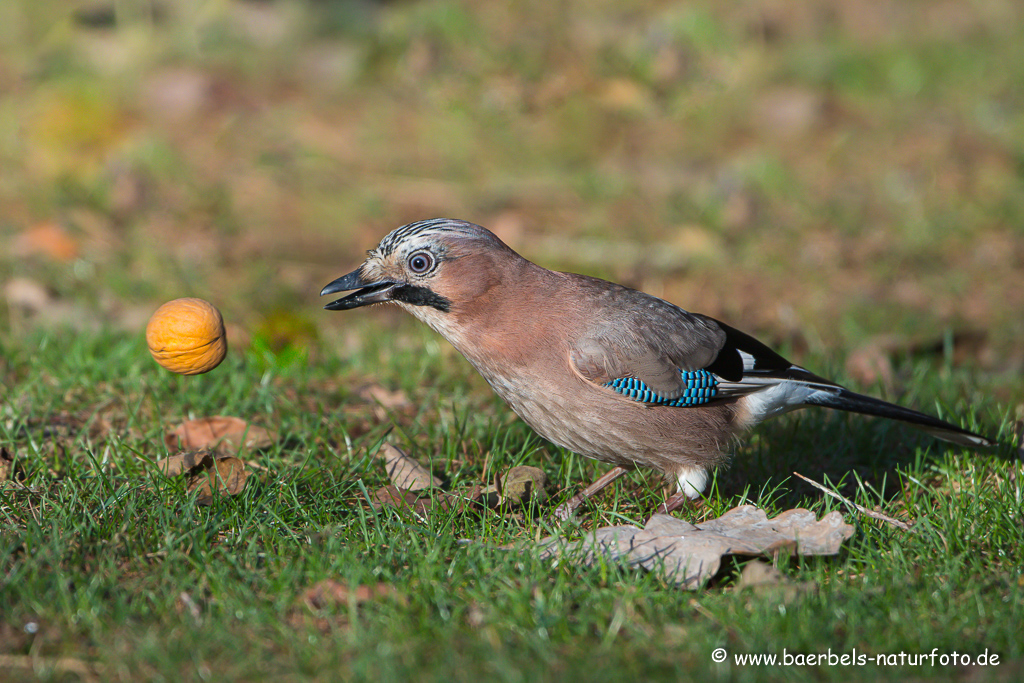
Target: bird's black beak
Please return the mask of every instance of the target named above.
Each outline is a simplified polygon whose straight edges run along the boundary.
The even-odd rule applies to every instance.
[[[364,278],[358,269],[333,281],[324,287],[321,292],[320,296],[353,290],[358,290],[323,307],[328,310],[347,310],[372,304],[388,302],[393,299],[392,293],[400,284],[388,281],[371,282]]]

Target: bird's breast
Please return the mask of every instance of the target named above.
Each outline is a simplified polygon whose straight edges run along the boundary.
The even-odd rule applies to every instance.
[[[622,466],[643,465],[671,474],[680,468],[707,467],[721,462],[725,456],[724,450],[739,424],[736,419],[736,404],[729,402],[696,408],[652,406],[630,400],[607,388],[590,383],[573,373],[566,362],[564,366],[550,365],[542,372],[503,372],[473,363],[495,392],[528,424],[541,436],[557,445],[584,456]]]
[[[642,465],[666,472],[677,472],[680,468],[709,467],[724,460],[723,450],[738,426],[734,401],[695,408],[651,406],[633,400],[583,378],[571,368],[570,351],[574,328],[586,329],[586,325],[576,325],[580,312],[574,309],[558,314],[550,308],[525,306],[535,314],[520,315],[522,308],[494,310],[483,308],[466,311],[456,304],[450,313],[427,307],[405,307],[409,311],[447,339],[477,370],[501,398],[543,438],[581,455],[622,466]]]

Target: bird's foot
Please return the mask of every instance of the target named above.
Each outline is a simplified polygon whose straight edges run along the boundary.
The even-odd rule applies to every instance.
[[[698,507],[703,504],[700,499],[695,500],[688,497],[685,492],[679,491],[668,498],[655,509],[655,514],[669,514],[688,505]]]
[[[558,507],[553,514],[555,526],[559,525],[570,519],[578,508],[587,500],[627,473],[628,469],[616,466],[585,489]]]
[[[577,509],[596,492],[590,493],[590,486],[589,488],[580,492],[564,503],[558,506],[553,513],[554,521],[559,525],[569,520],[574,514]]]

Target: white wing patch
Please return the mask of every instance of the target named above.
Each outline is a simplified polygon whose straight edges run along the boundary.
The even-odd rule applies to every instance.
[[[744,389],[750,392],[740,399],[749,412],[749,424],[753,425],[766,419],[804,406],[820,395],[833,395],[838,387],[832,385],[775,377],[759,377],[755,374],[750,374],[738,383],[721,382],[720,388],[727,391],[730,386]],[[741,350],[745,371],[753,366],[754,358]],[[798,366],[792,366],[792,370],[807,372]],[[753,388],[760,384],[762,388]]]

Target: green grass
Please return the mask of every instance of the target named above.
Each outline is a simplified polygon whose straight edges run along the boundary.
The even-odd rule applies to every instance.
[[[70,681],[88,676],[48,668],[61,657],[87,664],[98,680],[285,678],[401,680],[614,680],[703,678],[733,680],[958,677],[962,670],[829,667],[744,667],[711,663],[716,646],[734,653],[900,652],[999,653],[998,681],[1016,678],[1024,661],[1019,632],[1024,594],[1020,484],[1012,466],[995,456],[950,451],[924,437],[875,420],[841,419],[820,410],[770,422],[739,449],[734,466],[718,476],[708,515],[751,501],[773,514],[798,504],[822,512],[842,507],[788,477],[793,468],[816,478],[846,479],[842,491],[864,505],[918,520],[913,535],[849,514],[858,531],[837,557],[782,560],[784,575],[814,587],[795,595],[735,587],[743,562],[727,562],[722,574],[697,594],[680,591],[652,575],[613,566],[552,566],[530,551],[509,553],[495,547],[549,532],[541,516],[604,468],[544,444],[492,397],[464,362],[453,362],[433,337],[401,328],[342,361],[326,350],[316,363],[276,367],[251,355],[232,355],[217,371],[194,378],[174,377],[151,362],[139,337],[43,333],[4,345],[1,445],[16,458],[17,483],[0,488],[0,616],[5,655],[24,655],[41,677]],[[387,431],[391,437],[447,478],[452,488],[483,481],[489,472],[524,463],[541,467],[551,475],[550,501],[518,520],[494,512],[452,511],[427,517],[367,506],[366,493],[387,482],[383,467],[369,456]],[[162,480],[149,463],[166,455],[161,433],[185,416],[233,414],[279,431],[277,445],[251,457],[268,469],[239,495],[197,507],[181,485]],[[650,483],[638,474],[583,508],[575,534],[597,525],[642,521],[658,498]],[[934,399],[964,408],[945,388],[985,384],[985,378],[920,362],[910,369],[909,392],[924,406]],[[301,599],[306,590],[325,578],[353,586],[387,583],[395,597],[309,609]],[[353,393],[371,362],[385,387],[405,389],[416,408],[378,420],[372,407]],[[1009,427],[995,404],[978,399],[977,427],[993,433]],[[29,677],[30,671],[7,668],[4,675]]]
[[[543,515],[605,468],[547,445],[512,415],[447,344],[397,315],[319,313],[315,294],[397,225],[442,214],[483,224],[540,265],[612,278],[747,330],[811,369],[860,389],[1005,438],[1021,428],[1024,259],[1024,10],[1020,1],[750,3],[548,2],[237,0],[0,0],[0,447],[16,458],[16,480],[0,490],[0,679],[103,680],[192,679],[678,679],[1021,678],[1021,472],[996,455],[964,453],[883,421],[809,410],[763,425],[739,445],[734,464],[716,476],[706,515],[752,501],[773,513],[802,504],[818,512],[842,509],[858,530],[838,557],[782,562],[787,577],[816,587],[796,595],[737,588],[740,561],[695,595],[618,567],[570,568],[494,548],[549,532]],[[387,480],[373,453],[386,436],[435,469],[457,490],[519,463],[542,467],[549,475],[549,500],[520,519],[470,511],[429,517],[369,509],[366,497]],[[278,431],[276,444],[253,457],[266,468],[240,495],[198,508],[182,484],[155,475],[165,431],[185,418],[230,414]],[[140,328],[159,303],[191,294],[223,309],[235,352],[215,373],[190,379],[171,376],[147,359]],[[709,661],[718,646],[735,653],[993,651],[1004,659],[991,669],[843,667],[742,668]],[[575,532],[647,517],[660,496],[657,480],[637,472],[583,508]],[[323,579],[393,586],[398,597],[310,610],[300,596]],[[860,517],[790,475],[794,471],[833,484],[860,504],[919,521],[909,535]],[[361,397],[367,383],[405,392],[411,403],[387,415]],[[851,358],[893,362],[891,378],[872,386]],[[976,342],[913,351],[967,332]]]

